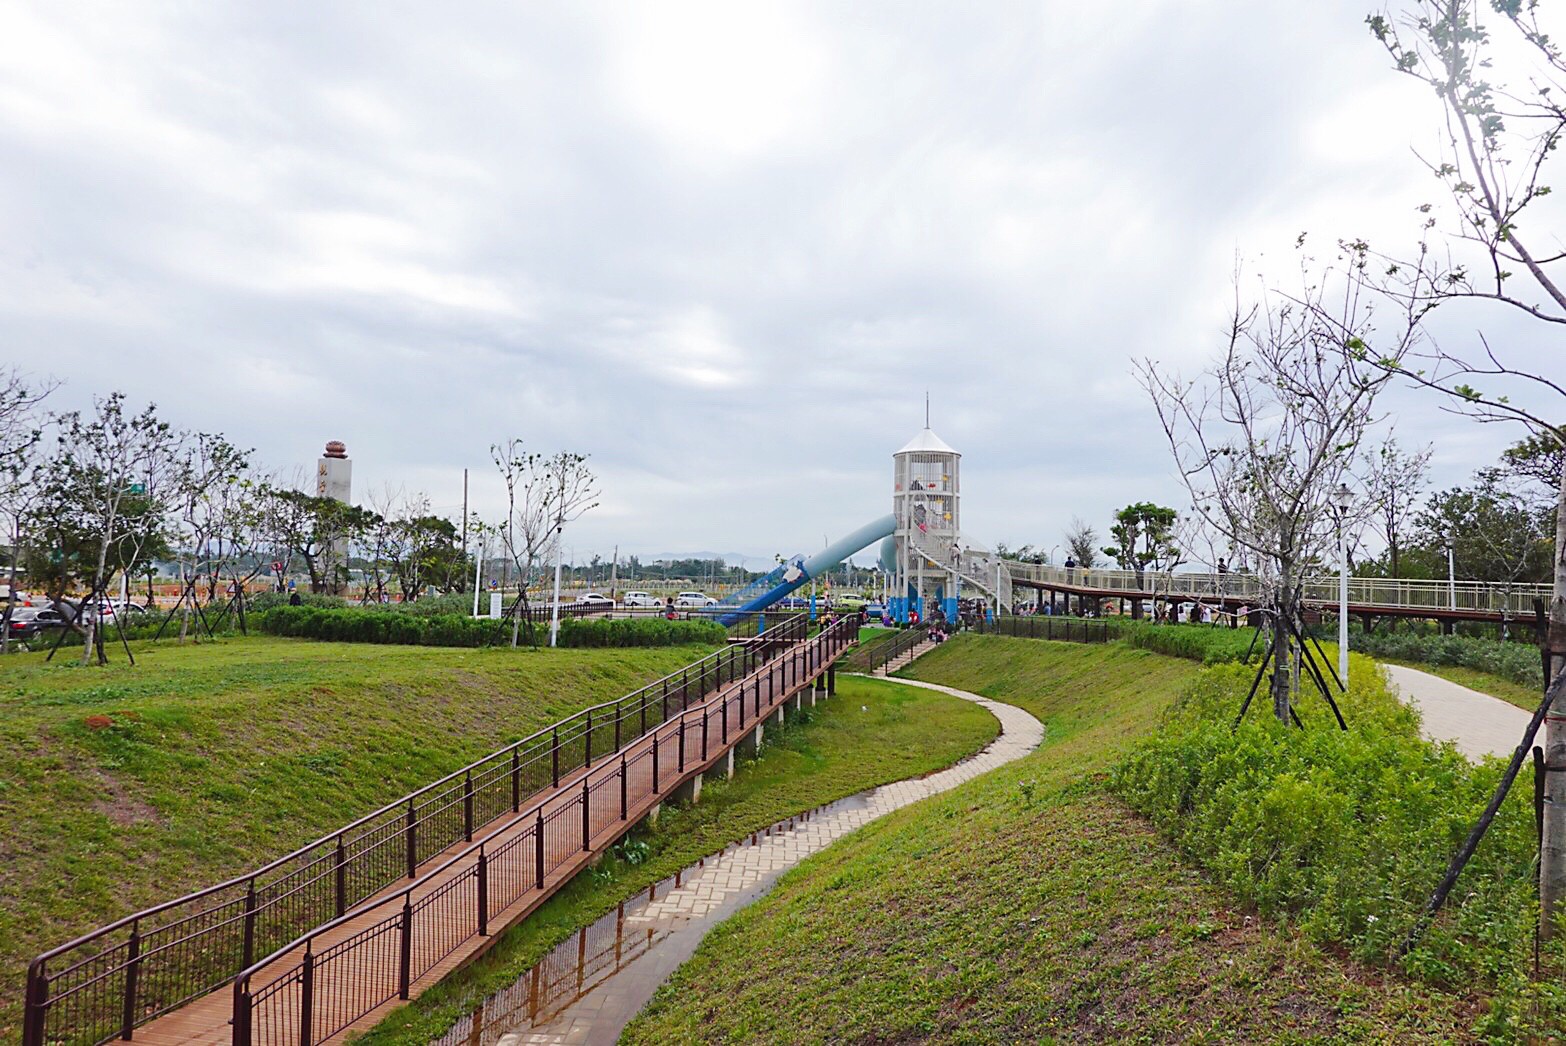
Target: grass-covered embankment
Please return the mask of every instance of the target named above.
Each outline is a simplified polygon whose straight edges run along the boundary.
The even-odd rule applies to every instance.
[[[1132,1042],[1463,1041],[1476,1008],[1463,993],[1409,981],[1393,973],[1339,958],[1304,935],[1240,907],[1236,897],[1211,883],[1110,790],[1104,773],[1164,726],[1166,711],[1202,670],[1195,664],[1129,648],[964,636],[916,661],[912,673],[1026,707],[1046,722],[1046,744],[1027,758],[869,826],[788,874],[768,897],[717,928],[628,1030],[624,1041],[1117,1041]]]
[[[935,692],[884,681],[838,676],[838,695],[775,732],[769,726],[761,759],[741,763],[733,780],[707,784],[698,805],[665,809],[656,829],[639,832],[598,868],[577,878],[537,912],[505,935],[485,957],[429,990],[411,1005],[391,1014],[361,1042],[378,1046],[424,1044],[439,1036],[486,994],[512,983],[556,944],[639,891],[753,831],[838,798],[878,785],[937,770],[978,751],[996,735],[999,726],[989,713],[975,705]]]
[[[31,955],[117,917],[256,866],[583,706],[618,697],[711,651],[711,646],[625,650],[465,650],[331,644],[254,637],[184,645],[136,643],[134,668],[119,651],[110,666],[82,668],[69,658],[46,664],[42,654],[12,654],[0,667],[0,948],[0,1037],[18,1035],[23,972]]]

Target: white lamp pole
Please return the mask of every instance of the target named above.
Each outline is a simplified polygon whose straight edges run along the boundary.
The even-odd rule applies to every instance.
[[[1338,532],[1340,580],[1339,589],[1339,664],[1338,669],[1340,681],[1346,689],[1348,681],[1348,659],[1349,651],[1348,628],[1348,569],[1345,525],[1346,515],[1352,501],[1353,494],[1344,482],[1333,494],[1338,507]]]
[[[1446,547],[1449,577],[1448,581],[1449,609],[1456,612],[1457,606],[1455,587],[1454,548],[1449,543]]]
[[[557,523],[555,542],[555,562],[549,643],[550,647],[556,647],[559,625],[560,588],[561,580],[561,556],[562,552],[561,537],[562,525]]]

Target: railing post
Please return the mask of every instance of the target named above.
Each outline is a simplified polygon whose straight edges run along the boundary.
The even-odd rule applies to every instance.
[[[247,984],[243,986],[236,982],[236,991],[233,1018],[233,1046],[251,1046],[252,1000]]]
[[[545,872],[545,828],[542,807],[540,807],[535,826],[536,888],[542,890],[544,886]]]
[[[722,743],[726,745],[728,741],[728,709],[729,701],[726,697],[720,704],[720,727],[721,731],[720,735]],[[741,689],[741,702],[743,692]]]
[[[39,962],[36,976],[33,969],[29,969],[26,991],[26,1001],[24,1017],[23,1046],[43,1046],[45,1039],[45,1028],[48,1005],[49,984],[47,975],[43,971],[43,964]]]
[[[590,790],[588,781],[584,779],[582,787],[582,848],[584,852],[590,850]]]
[[[477,879],[477,931],[479,936],[488,936],[488,891],[487,856],[485,850],[481,845],[478,852],[476,873]]]
[[[682,715],[679,722],[678,751],[678,766],[679,772],[683,773],[685,766],[685,752],[686,718]]]
[[[662,697],[660,723],[667,720],[668,716],[668,679],[666,676],[662,684]]]
[[[139,922],[133,921],[128,944],[124,994],[122,1009],[121,1039],[131,1040],[136,1016],[136,1000],[141,962],[140,953],[141,940],[139,932]]]
[[[646,713],[648,700],[648,696],[644,693],[639,702],[639,726],[638,737],[645,735],[647,729],[646,718]]]
[[[411,897],[406,895],[401,915],[399,952],[398,997],[405,1000],[410,997],[412,916]]]
[[[248,881],[244,907],[242,951],[243,966],[248,968],[254,961],[255,926],[257,915],[256,893],[255,882],[253,878]]]
[[[408,805],[405,832],[407,874],[409,878],[416,878],[417,859],[416,852],[416,818],[413,800],[410,798]]]
[[[473,800],[473,785],[471,768],[465,774],[463,802],[464,806],[464,841],[468,842],[472,841],[474,823]]]
[[[520,807],[520,767],[519,750],[517,746],[513,746],[511,754],[511,781],[512,803],[513,812],[518,812]]]
[[[708,743],[710,720],[710,709],[702,715],[702,738],[701,757],[704,764],[708,758]]]
[[[336,846],[334,870],[335,888],[335,903],[336,915],[340,917],[345,913],[347,905],[346,872],[346,852],[343,837],[339,834],[336,841]]]
[[[553,786],[558,787],[559,783],[559,731],[558,724],[553,727],[552,734],[552,782]]]
[[[313,1039],[313,992],[314,968],[313,941],[307,940],[302,962],[300,986],[299,1037],[301,1046],[311,1046]]]
[[[590,769],[591,765],[592,733],[592,709],[586,709],[585,720],[584,749],[584,768]]]
[[[652,792],[655,797],[660,793],[659,781],[659,738],[655,729],[652,740]]]
[[[622,727],[623,711],[617,702],[615,709],[614,732],[614,749],[617,753],[622,747]]]
[[[628,819],[628,779],[626,758],[622,755],[620,770],[620,817],[622,821]]]

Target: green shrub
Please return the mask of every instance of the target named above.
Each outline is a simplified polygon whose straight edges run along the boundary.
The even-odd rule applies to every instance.
[[[257,628],[270,634],[323,640],[392,644],[473,647],[510,644],[512,622],[447,614],[424,616],[416,614],[390,613],[380,609],[352,608],[338,609],[285,605],[272,608],[251,617]],[[726,633],[722,626],[712,622],[639,618],[635,619],[566,619],[561,622],[558,645],[570,647],[617,647],[723,643]],[[535,636],[547,635],[546,629],[535,627]]]
[[[1351,636],[1350,647],[1378,656],[1437,665],[1459,666],[1489,673],[1526,686],[1538,687],[1542,697],[1543,685],[1542,664],[1537,647],[1529,644],[1455,635],[1422,635],[1399,631],[1395,632],[1356,632]]]
[[[1453,853],[1492,793],[1502,767],[1497,759],[1474,767],[1451,746],[1421,739],[1417,714],[1394,697],[1376,663],[1357,654],[1351,658],[1351,687],[1340,699],[1350,730],[1338,731],[1320,701],[1303,700],[1304,730],[1282,728],[1259,697],[1238,730],[1229,726],[1252,680],[1251,668],[1221,664],[1205,669],[1153,737],[1112,770],[1113,788],[1234,894],[1266,914],[1295,920],[1311,937],[1343,946],[1360,959],[1401,962],[1406,972],[1449,986],[1501,986],[1504,997],[1531,956],[1535,903],[1532,879],[1536,852],[1532,811],[1526,788],[1515,788],[1447,903],[1447,910],[1415,950],[1399,961],[1396,951]],[[1493,1020],[1504,1023],[1516,1016],[1503,997]]]
[[[264,592],[246,596],[246,606],[249,613],[256,613],[276,607],[290,605],[290,594],[285,592]],[[301,605],[326,608],[343,608],[348,605],[346,600],[336,596],[304,592],[300,592]]]
[[[1208,624],[1158,624],[1126,618],[1104,618],[1110,630],[1110,635],[1135,647],[1166,655],[1215,664],[1241,660],[1253,640],[1254,630],[1247,628],[1236,629]]]

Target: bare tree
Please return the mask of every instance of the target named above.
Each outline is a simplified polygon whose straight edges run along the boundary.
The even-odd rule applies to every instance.
[[[504,444],[493,444],[490,452],[507,490],[507,510],[495,529],[509,560],[517,568],[520,592],[512,628],[512,647],[518,644],[522,619],[528,616],[527,586],[543,556],[553,549],[558,563],[559,541],[564,526],[597,505],[596,475],[587,467],[587,456],[563,451],[550,456],[525,450],[521,439],[513,439]]]
[[[1281,295],[1262,287],[1255,305],[1242,304],[1238,285],[1221,358],[1197,380],[1184,380],[1149,359],[1138,366],[1142,382],[1151,397],[1195,512],[1235,550],[1244,550],[1255,560],[1272,626],[1272,695],[1275,716],[1289,723],[1299,592],[1303,569],[1335,544],[1334,490],[1351,475],[1354,448],[1374,422],[1373,401],[1392,375],[1341,349],[1347,338],[1362,346],[1373,340],[1387,359],[1402,359],[1415,337],[1415,318],[1406,311],[1383,339],[1373,327],[1361,271],[1352,264],[1345,270],[1328,269],[1319,280],[1307,275],[1299,295]]]
[[[8,568],[8,597],[0,614],[0,655],[8,651],[11,613],[16,603],[15,591],[22,552],[23,524],[37,495],[38,488],[31,475],[37,464],[36,452],[43,436],[43,419],[38,409],[40,404],[58,384],[52,381],[35,382],[15,368],[0,371],[0,510],[9,522],[10,554]]]
[[[1390,578],[1399,578],[1399,556],[1410,523],[1425,485],[1431,451],[1429,446],[1410,452],[1402,451],[1394,436],[1388,436],[1383,443],[1362,455],[1360,471],[1364,481],[1364,496],[1379,537],[1386,543]]]
[[[180,608],[182,612],[179,638],[182,643],[187,638],[192,610],[199,614],[197,586],[204,579],[207,584],[207,603],[214,601],[221,576],[247,548],[251,488],[247,481],[250,452],[236,447],[220,434],[196,433],[187,440],[175,472],[175,492],[179,503],[177,532],[181,583]]]
[[[1067,547],[1077,566],[1085,569],[1092,568],[1097,563],[1099,534],[1093,526],[1078,517],[1072,516],[1069,529],[1063,534]]]

